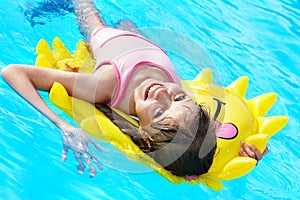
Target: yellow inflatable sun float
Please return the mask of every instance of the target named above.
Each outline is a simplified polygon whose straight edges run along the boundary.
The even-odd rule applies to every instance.
[[[217,150],[215,154],[213,164],[207,173],[199,176],[196,180],[189,181],[182,177],[175,176],[163,168],[150,157],[141,151],[132,141],[129,136],[121,132],[119,128],[112,123],[105,115],[89,103],[83,101],[69,96],[64,87],[60,83],[55,83],[50,92],[50,98],[53,103],[64,111],[69,115],[87,132],[94,137],[100,140],[105,140],[109,142],[131,159],[142,163],[148,166],[160,174],[173,183],[187,182],[192,184],[201,183],[215,190],[221,190],[222,186],[222,180],[230,180],[243,176],[252,170],[258,161],[249,157],[242,157],[238,155],[241,141],[253,144],[262,152],[266,147],[269,139],[286,125],[288,121],[287,116],[278,116],[264,117],[277,98],[275,93],[269,93],[247,100],[245,95],[248,85],[248,77],[241,77],[225,88],[214,84],[211,71],[205,68],[194,80],[183,80],[182,83],[184,89],[195,101],[208,107],[218,125],[217,132]],[[51,68],[61,70],[88,73],[92,73],[95,63],[86,45],[83,41],[79,41],[73,55],[72,55],[59,38],[54,38],[52,45],[52,50],[46,41],[42,39],[38,44],[36,50],[37,53],[36,66]],[[137,125],[139,124],[133,119],[117,110],[113,109],[119,113],[126,119]]]

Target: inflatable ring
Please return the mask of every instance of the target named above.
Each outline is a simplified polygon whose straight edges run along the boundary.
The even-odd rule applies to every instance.
[[[173,183],[187,182],[192,184],[201,183],[215,190],[221,190],[222,186],[222,180],[231,180],[242,176],[248,173],[255,167],[257,161],[249,157],[242,157],[238,155],[241,141],[255,145],[261,152],[266,148],[269,138],[279,131],[287,124],[288,120],[287,116],[278,116],[264,117],[275,101],[277,97],[275,93],[269,93],[247,100],[245,96],[248,85],[248,77],[241,77],[225,88],[214,84],[211,71],[205,68],[194,80],[182,80],[183,89],[199,104],[203,104],[209,109],[217,124],[217,148],[212,165],[207,173],[199,176],[196,180],[189,181],[182,177],[175,176],[163,168],[150,157],[141,151],[132,141],[129,136],[121,132],[119,128],[112,123],[106,116],[92,105],[84,101],[69,96],[64,87],[59,83],[55,83],[50,92],[50,100],[69,115],[87,132],[91,135],[100,140],[106,140],[112,144],[129,158],[147,165]],[[38,56],[36,62],[37,66],[69,71],[76,71],[88,73],[92,73],[95,63],[84,42],[80,41],[77,45],[74,55],[71,55],[59,38],[54,38],[52,50],[44,40],[40,41],[37,46],[37,52]],[[133,123],[138,124],[135,120],[124,114],[114,109],[125,118]],[[80,67],[85,64],[84,68]]]

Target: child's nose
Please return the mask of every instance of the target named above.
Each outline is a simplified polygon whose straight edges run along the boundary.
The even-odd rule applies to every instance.
[[[171,101],[172,97],[172,96],[167,89],[162,89],[158,91],[155,96],[156,100]]]

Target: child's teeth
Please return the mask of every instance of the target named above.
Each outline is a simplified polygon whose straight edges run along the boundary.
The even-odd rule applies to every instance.
[[[154,88],[158,85],[155,85],[151,87],[148,92],[148,94],[149,96],[152,92],[153,91],[156,89]]]

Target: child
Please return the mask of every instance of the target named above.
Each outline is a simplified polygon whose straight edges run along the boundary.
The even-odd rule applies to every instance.
[[[107,27],[94,8],[93,2],[89,0],[73,0],[73,7],[82,33],[87,38],[97,64],[93,74],[82,74],[35,67],[24,65],[10,65],[2,71],[3,78],[23,97],[59,127],[62,133],[63,145],[62,159],[65,160],[69,149],[73,151],[79,164],[77,168],[79,173],[83,173],[85,165],[83,161],[90,167],[90,176],[95,176],[96,170],[91,161],[95,162],[99,169],[103,169],[101,164],[89,149],[87,144],[91,141],[99,150],[103,150],[79,128],[75,128],[60,118],[50,110],[35,90],[49,91],[54,82],[61,82],[71,96],[93,103],[107,104],[139,119],[140,126],[137,134],[133,135],[134,142],[140,146],[143,151],[147,153],[163,167],[178,176],[189,177],[194,177],[207,172],[212,163],[216,148],[215,123],[205,108],[195,103],[181,88],[180,79],[169,58],[161,48],[138,34]],[[239,154],[245,156],[249,156],[258,160],[262,158],[262,154],[252,145],[243,144]],[[206,152],[204,157],[199,156],[199,150]],[[202,145],[205,137],[206,144]]]

